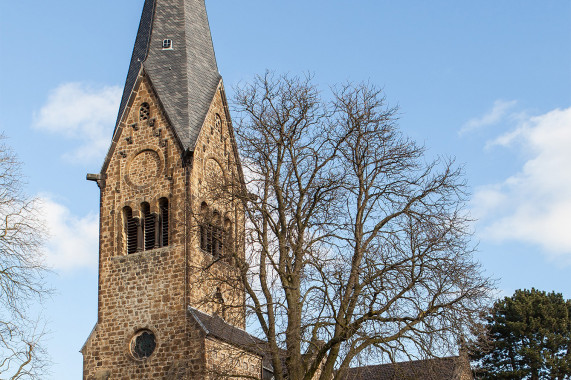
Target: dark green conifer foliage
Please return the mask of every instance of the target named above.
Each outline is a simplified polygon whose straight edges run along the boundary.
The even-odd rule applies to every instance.
[[[517,290],[514,295],[497,301],[486,317],[489,331],[487,338],[481,338],[472,358],[476,364],[477,379],[552,379],[556,380],[571,379],[571,300],[566,301],[560,293],[548,293],[533,289],[529,290]]]

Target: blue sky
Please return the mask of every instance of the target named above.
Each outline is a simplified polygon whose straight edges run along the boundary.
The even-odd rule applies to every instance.
[[[511,294],[515,289],[533,287],[561,292],[571,299],[571,152],[571,0],[441,1],[328,1],[208,0],[207,5],[219,68],[231,97],[232,87],[267,69],[293,73],[312,72],[324,90],[338,82],[368,80],[384,88],[390,105],[400,105],[400,124],[405,133],[427,146],[429,155],[453,156],[464,166],[472,192],[471,213],[480,220],[474,226],[479,248],[477,258],[490,276],[498,279],[499,294]],[[85,180],[85,174],[98,172],[109,143],[144,0],[56,1],[0,1],[0,127],[23,162],[29,193],[43,198],[51,235],[45,254],[55,273],[48,279],[57,292],[44,306],[51,333],[47,343],[54,365],[49,379],[78,379],[81,375],[82,358],[78,351],[96,322],[98,188]]]

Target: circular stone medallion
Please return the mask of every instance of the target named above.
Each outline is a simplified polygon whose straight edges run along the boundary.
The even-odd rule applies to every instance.
[[[128,166],[128,178],[131,183],[136,186],[147,186],[153,183],[155,179],[159,176],[161,165],[160,159],[158,153],[152,150],[143,150],[135,156]]]

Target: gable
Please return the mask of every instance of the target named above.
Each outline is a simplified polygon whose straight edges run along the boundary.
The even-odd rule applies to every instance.
[[[119,128],[129,101],[130,95],[136,85],[136,78],[142,67],[153,84],[156,92],[159,96],[184,149],[194,151],[197,138],[221,78],[217,66],[204,0],[146,0],[144,6],[126,81],[115,129]],[[165,40],[170,41],[170,47],[164,49],[163,44]]]
[[[153,83],[142,68],[137,77],[125,108],[120,122],[114,132],[112,142],[104,161],[101,171],[102,174],[106,174],[111,161],[117,154],[121,155],[129,145],[136,143],[139,145],[154,145],[158,146],[163,145],[165,140],[172,141],[172,144],[182,157],[184,150],[183,145],[172,125],[171,121],[165,110],[160,98],[154,89]],[[133,139],[143,126],[148,126],[153,129],[154,139],[150,136],[145,137],[146,143],[141,143],[140,141],[126,140],[130,138]],[[142,103],[148,103],[150,107],[149,120],[141,120],[139,113]]]

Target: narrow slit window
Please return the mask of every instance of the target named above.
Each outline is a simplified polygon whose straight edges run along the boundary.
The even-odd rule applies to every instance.
[[[219,136],[220,141],[223,141],[222,121],[219,114],[216,114],[215,119],[215,128]]]

